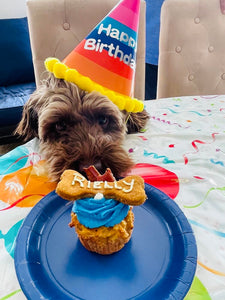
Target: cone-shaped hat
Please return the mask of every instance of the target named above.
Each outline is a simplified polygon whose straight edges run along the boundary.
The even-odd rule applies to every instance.
[[[136,64],[137,36],[139,22],[140,0],[121,0],[111,11],[69,55],[61,62],[55,58],[50,58],[46,59],[45,64],[47,70],[53,73],[56,78],[61,78],[67,81],[74,83],[82,89],[89,92],[93,91],[97,91],[106,96],[122,110],[130,112],[138,112],[142,111],[144,106],[143,102],[133,98],[134,84],[134,80]]]

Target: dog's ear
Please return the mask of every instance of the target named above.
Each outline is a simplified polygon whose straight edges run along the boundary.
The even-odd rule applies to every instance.
[[[127,132],[128,134],[132,133],[139,132],[145,128],[146,124],[150,117],[146,110],[141,111],[143,112],[135,113],[130,113],[127,117],[127,122],[126,124],[127,128]]]
[[[27,103],[24,106],[21,120],[18,125],[14,133],[16,135],[17,135],[25,141],[27,141],[35,137],[38,137],[38,116],[37,107],[36,105],[38,101],[37,94],[37,92],[34,92],[31,96]]]

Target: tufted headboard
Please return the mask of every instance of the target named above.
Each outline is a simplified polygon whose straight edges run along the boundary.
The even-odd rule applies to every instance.
[[[160,42],[159,47],[159,62],[157,96],[159,98],[188,95],[202,95],[225,94],[225,0],[165,0],[161,12]]]
[[[37,86],[45,76],[44,60],[48,57],[56,57],[61,60],[65,58],[87,35],[110,11],[119,1],[119,0],[47,0],[27,0],[28,15],[28,19],[33,60],[36,82]],[[144,99],[145,69],[145,2],[142,0],[138,35],[137,62],[134,93],[136,98]]]

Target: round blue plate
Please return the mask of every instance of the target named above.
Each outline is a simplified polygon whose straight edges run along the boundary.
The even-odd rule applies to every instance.
[[[186,218],[175,202],[162,192],[146,183],[145,188],[148,199],[143,205],[132,208],[135,216],[133,235],[131,239],[122,250],[112,255],[104,256],[87,251],[82,245],[78,239],[74,229],[68,226],[72,203],[62,199],[53,192],[44,197],[31,211],[25,220],[17,236],[15,252],[15,266],[18,279],[22,289],[27,298],[33,300],[45,299],[64,300],[74,299],[103,300],[118,300],[133,299],[148,300],[183,299],[190,287],[196,270],[197,253],[196,242],[191,228]]]

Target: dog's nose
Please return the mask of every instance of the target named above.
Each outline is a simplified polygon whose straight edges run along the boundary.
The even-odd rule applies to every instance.
[[[102,171],[103,167],[103,166],[100,160],[98,160],[98,161],[94,163],[94,166],[97,170]]]

